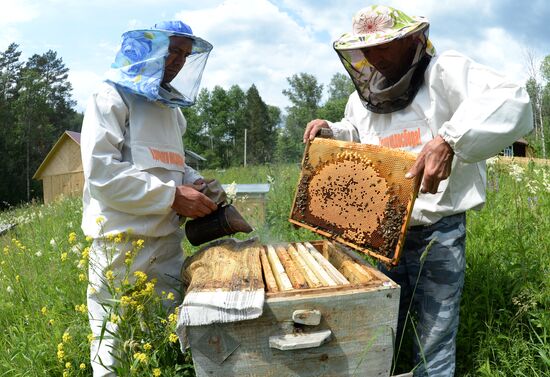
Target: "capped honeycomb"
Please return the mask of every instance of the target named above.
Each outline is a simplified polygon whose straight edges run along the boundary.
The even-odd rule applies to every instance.
[[[306,146],[301,175],[295,198],[290,221],[376,257],[387,263],[396,264],[402,244],[406,227],[418,189],[418,179],[405,179],[405,174],[414,163],[417,155],[389,148],[317,138]]]

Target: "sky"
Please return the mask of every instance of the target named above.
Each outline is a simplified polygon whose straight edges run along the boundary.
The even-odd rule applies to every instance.
[[[312,74],[327,88],[331,78],[337,72],[346,73],[332,47],[332,42],[342,34],[351,30],[351,20],[355,12],[370,4],[382,4],[392,6],[410,15],[426,16],[430,22],[430,38],[438,51],[456,50],[483,64],[488,65],[523,85],[528,76],[528,55],[538,62],[550,53],[550,27],[544,26],[550,18],[550,0],[535,0],[524,2],[513,0],[398,0],[379,3],[351,0],[228,0],[224,1],[198,0],[0,0],[0,51],[4,51],[10,43],[18,44],[24,61],[34,54],[42,54],[49,50],[55,51],[69,69],[69,77],[79,112],[84,110],[87,99],[93,92],[112,62],[119,47],[121,34],[128,30],[152,27],[158,21],[179,19],[189,24],[196,35],[211,42],[214,46],[205,69],[201,86],[210,89],[217,85],[226,89],[235,84],[246,90],[254,83],[265,103],[285,109],[290,103],[281,91],[289,87],[287,78],[301,72]]]

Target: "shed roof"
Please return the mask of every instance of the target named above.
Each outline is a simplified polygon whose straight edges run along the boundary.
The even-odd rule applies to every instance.
[[[64,140],[68,138],[72,140],[80,146],[80,133],[75,132],[71,131],[65,131],[58,140],[49,152],[41,164],[36,171],[32,178],[35,179],[40,179],[43,172],[57,152],[61,145],[63,144]]]

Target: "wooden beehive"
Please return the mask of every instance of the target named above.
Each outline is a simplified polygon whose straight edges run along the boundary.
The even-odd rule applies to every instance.
[[[310,243],[295,243],[265,245],[260,255],[266,289],[266,299],[262,316],[253,320],[203,326],[188,326],[187,331],[197,376],[214,376],[218,377],[241,376],[273,377],[288,376],[314,377],[321,376],[389,376],[393,352],[394,336],[396,330],[400,287],[347,248],[328,241],[315,241]]]
[[[306,146],[302,166],[302,170],[289,221],[374,257],[389,265],[396,265],[399,259],[407,226],[419,186],[419,178],[405,179],[405,175],[415,162],[416,155],[403,151],[372,145],[317,138]]]

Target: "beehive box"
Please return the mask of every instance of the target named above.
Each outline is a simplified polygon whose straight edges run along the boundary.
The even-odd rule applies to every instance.
[[[391,266],[397,265],[404,240],[405,233],[419,188],[420,178],[405,179],[405,175],[415,162],[416,154],[379,146],[316,138],[306,146],[302,166],[302,170],[289,221],[366,254],[370,255]]]
[[[255,320],[204,326],[188,326],[187,331],[197,376],[245,376],[270,377],[293,376],[309,377],[326,376],[389,376],[393,351],[393,340],[396,329],[400,287],[348,249],[326,241],[275,245],[265,245],[261,255],[266,291],[263,315]],[[326,280],[319,285],[305,279],[307,288],[302,288],[295,279],[296,272],[290,272],[285,255],[295,261],[294,268],[301,268],[295,254],[297,252],[307,252],[319,262],[321,254],[347,281],[329,285]],[[273,289],[273,274],[278,267],[272,263],[269,253],[277,253],[292,286],[277,282]],[[335,275],[329,269],[325,269],[330,277]],[[306,247],[314,248],[317,255],[310,250]]]

